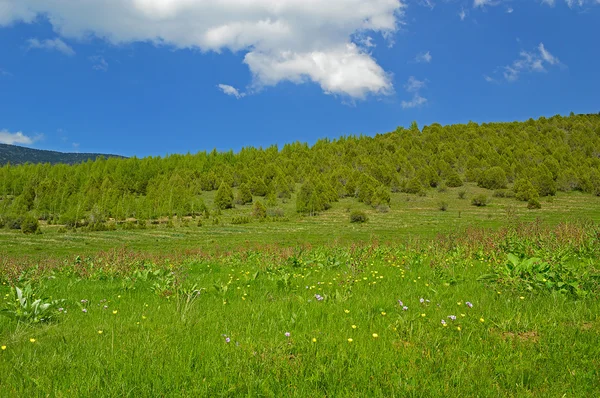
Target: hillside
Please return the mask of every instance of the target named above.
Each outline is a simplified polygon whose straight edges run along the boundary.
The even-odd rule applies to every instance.
[[[535,209],[541,206],[539,199],[563,192],[577,191],[591,195],[600,195],[600,115],[573,115],[568,117],[557,116],[522,122],[449,125],[434,124],[420,129],[415,122],[408,130],[401,127],[389,133],[375,136],[346,136],[336,140],[322,139],[312,146],[296,142],[282,147],[244,148],[238,153],[213,151],[194,154],[129,159],[105,158],[70,166],[31,164],[14,167],[0,167],[0,216],[5,215],[5,226],[13,216],[26,214],[55,223],[77,225],[83,218],[92,225],[110,219],[157,220],[164,217],[183,216],[228,212],[231,208],[260,201],[256,215],[281,214],[282,204],[293,203],[294,212],[310,215],[325,213],[338,200],[347,199],[384,211],[390,207],[391,195],[399,192],[422,197],[433,191],[460,187],[466,183],[475,184],[490,196],[507,197]]]
[[[0,144],[0,165],[4,165],[9,163],[12,165],[18,165],[28,163],[36,164],[41,163],[60,164],[60,163],[72,165],[84,162],[88,160],[95,160],[100,157],[111,157],[124,158],[117,155],[112,155],[89,153],[66,153],[53,151],[33,149],[14,145]]]

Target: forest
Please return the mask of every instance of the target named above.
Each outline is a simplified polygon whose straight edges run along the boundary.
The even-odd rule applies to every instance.
[[[6,165],[0,168],[0,227],[31,232],[38,231],[38,221],[75,228],[103,229],[108,222],[133,221],[137,223],[175,217],[203,217],[255,201],[253,212],[256,217],[283,216],[277,212],[278,205],[294,199],[296,212],[312,216],[327,211],[333,202],[349,197],[375,208],[390,206],[390,194],[395,191],[424,196],[432,188],[459,187],[468,182],[491,191],[490,195],[513,198],[532,209],[541,207],[539,198],[554,195],[558,192],[578,191],[591,195],[600,195],[600,114],[576,115],[571,114],[522,122],[448,125],[433,124],[420,129],[415,122],[408,129],[400,127],[391,132],[374,136],[345,136],[335,140],[321,139],[311,146],[298,142],[265,148],[246,147],[237,153],[216,151],[155,157],[121,159],[102,157],[79,164],[42,164]],[[217,190],[213,203],[204,202],[203,193]]]

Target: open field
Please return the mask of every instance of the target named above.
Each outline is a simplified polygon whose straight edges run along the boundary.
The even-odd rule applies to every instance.
[[[167,228],[164,224],[133,231],[121,229],[103,232],[74,232],[58,233],[60,226],[42,226],[43,235],[30,236],[7,230],[0,230],[0,255],[19,258],[25,256],[41,258],[87,255],[121,246],[144,252],[161,253],[190,250],[207,252],[224,251],[275,244],[284,247],[309,244],[351,244],[357,242],[403,242],[410,239],[433,238],[439,233],[447,233],[470,227],[484,227],[497,228],[506,224],[509,219],[517,218],[524,221],[540,220],[551,225],[561,221],[586,219],[600,222],[600,197],[578,193],[559,193],[549,201],[542,199],[542,210],[527,210],[526,203],[510,198],[489,197],[490,203],[485,207],[471,206],[471,197],[481,193],[490,195],[490,191],[471,184],[460,188],[451,188],[441,193],[431,189],[425,197],[401,193],[392,194],[392,200],[389,212],[381,213],[352,199],[343,199],[333,205],[331,209],[315,217],[300,216],[295,212],[294,199],[278,205],[285,212],[285,220],[256,222],[233,226],[230,221],[237,216],[250,216],[252,205],[238,206],[219,215],[220,225],[213,225],[214,216],[198,228],[196,220],[187,220],[184,224],[175,220],[173,228]],[[360,209],[366,211],[370,219],[365,225],[358,225],[349,223],[349,209]],[[212,208],[214,192],[204,193],[204,200]],[[442,201],[448,204],[448,211],[440,211],[439,205]],[[466,191],[465,199],[458,199],[459,191]]]
[[[600,228],[593,224],[563,224],[553,229],[531,222],[495,233],[478,230],[440,240],[434,245],[423,244],[382,246],[375,245],[262,251],[249,250],[232,255],[145,260],[135,255],[115,255],[110,262],[97,257],[56,264],[55,268],[34,268],[16,275],[5,269],[2,285],[3,306],[17,313],[9,283],[33,287],[38,297],[67,300],[53,308],[54,321],[46,324],[0,318],[0,396],[136,396],[385,396],[598,396],[600,392],[600,307],[598,299]]]

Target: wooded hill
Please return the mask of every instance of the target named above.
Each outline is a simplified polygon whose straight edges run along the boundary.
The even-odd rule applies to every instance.
[[[61,163],[66,164],[75,164],[84,162],[88,160],[95,160],[100,157],[111,157],[124,158],[116,155],[108,155],[89,153],[66,153],[53,151],[33,149],[14,145],[0,144],[0,165],[4,165],[8,164],[17,165],[28,163],[44,163],[57,164]]]
[[[331,203],[343,197],[351,197],[370,206],[389,206],[391,191],[422,195],[429,189],[442,186],[457,187],[468,181],[493,191],[498,195],[513,196],[534,206],[540,196],[554,195],[558,191],[576,190],[600,196],[600,115],[571,115],[508,123],[462,124],[443,126],[436,124],[419,129],[415,122],[409,129],[399,128],[392,132],[375,136],[346,136],[336,140],[322,139],[312,146],[297,142],[282,147],[244,148],[239,153],[214,151],[194,154],[129,159],[103,158],[75,165],[30,164],[0,167],[0,224],[16,226],[15,220],[26,216],[74,226],[83,220],[93,226],[110,218],[121,220],[132,217],[142,221],[161,217],[195,215],[207,211],[202,192],[218,190],[213,204],[221,210],[252,202],[253,196],[267,197],[262,201],[268,206],[276,206],[279,201],[295,200],[297,211],[312,214],[327,210]]]

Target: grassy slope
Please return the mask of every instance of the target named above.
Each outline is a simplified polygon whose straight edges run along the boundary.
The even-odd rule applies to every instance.
[[[333,204],[333,208],[316,217],[301,217],[295,213],[294,199],[282,206],[289,221],[254,223],[242,225],[231,225],[230,220],[237,215],[250,215],[251,204],[222,212],[221,225],[216,226],[205,220],[203,227],[197,227],[196,222],[190,221],[189,226],[170,229],[161,226],[144,230],[59,234],[57,225],[43,227],[44,234],[39,236],[26,236],[18,232],[0,230],[0,255],[12,257],[30,256],[44,258],[48,256],[85,255],[125,245],[132,249],[147,252],[165,253],[180,250],[229,250],[241,247],[254,247],[274,244],[284,246],[311,244],[348,244],[353,242],[374,240],[390,242],[416,238],[431,238],[441,232],[449,232],[469,226],[498,227],[504,224],[507,218],[507,208],[513,208],[521,220],[532,220],[538,218],[552,225],[564,220],[588,219],[600,222],[600,197],[577,193],[560,193],[550,202],[542,200],[543,209],[534,211],[526,210],[526,204],[509,198],[491,198],[488,207],[478,208],[471,205],[470,198],[479,193],[492,194],[487,190],[470,185],[465,187],[450,189],[442,194],[431,189],[426,197],[404,194],[393,194],[390,213],[377,213],[369,207],[350,199],[345,199]],[[366,225],[349,224],[348,208],[360,208],[369,212],[370,220]],[[440,212],[438,204],[441,200],[448,202],[448,211]],[[214,193],[205,193],[205,202],[211,206]],[[457,192],[467,190],[466,199],[458,199]]]

